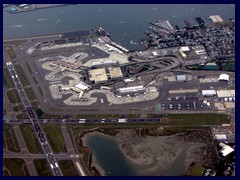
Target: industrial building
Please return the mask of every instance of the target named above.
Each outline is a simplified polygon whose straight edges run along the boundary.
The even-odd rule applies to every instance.
[[[108,79],[105,68],[99,68],[101,69],[96,69],[90,70],[88,71],[89,75],[89,77],[90,81],[94,82],[96,84],[102,83],[106,83],[108,80]]]
[[[209,70],[218,70],[218,65],[215,63],[207,63],[204,68],[204,69]]]
[[[215,134],[215,139],[218,140],[227,140],[227,135],[225,134]]]
[[[186,58],[188,56],[186,54],[190,52],[190,50],[188,46],[184,46],[180,48],[179,51],[183,58]]]
[[[223,22],[223,19],[218,15],[213,15],[209,16],[209,19],[213,21],[212,22],[216,23],[217,22]]]
[[[123,76],[122,72],[120,67],[116,67],[118,68],[108,68],[110,77],[112,79],[116,79],[124,77]]]
[[[177,81],[180,82],[185,82],[187,80],[187,76],[185,75],[177,75],[176,78]]]
[[[221,74],[218,79],[218,81],[229,81],[229,75],[227,74]]]
[[[89,90],[89,86],[81,82],[81,83],[76,84],[75,87],[83,91],[88,90]]]
[[[217,91],[217,96],[220,98],[235,98],[235,90],[221,90]]]
[[[146,88],[142,86],[132,86],[134,87],[121,88],[117,89],[118,92],[122,94],[131,93],[141,92],[145,92],[146,90]]]
[[[219,142],[219,146],[223,148],[220,150],[220,151],[224,157],[228,155],[234,151],[234,149],[228,145],[225,144],[221,142],[220,144]]]
[[[216,95],[216,91],[214,90],[202,90],[202,95],[205,96],[212,96]]]
[[[91,67],[100,67],[108,65],[116,65],[117,63],[117,61],[113,60],[97,60],[99,61],[95,61],[91,62]]]

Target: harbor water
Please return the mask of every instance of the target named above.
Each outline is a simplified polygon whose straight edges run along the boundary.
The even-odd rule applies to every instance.
[[[80,4],[78,5],[71,5],[52,8],[40,9],[23,13],[11,14],[5,11],[12,7],[10,6],[3,9],[3,35],[4,39],[18,38],[23,37],[48,34],[70,31],[75,31],[101,27],[110,32],[113,39],[131,50],[137,49],[142,46],[135,43],[141,41],[145,36],[144,32],[149,29],[147,27],[149,21],[155,21],[161,19],[170,20],[171,23],[183,27],[184,25],[183,21],[187,20],[193,24],[196,24],[193,18],[200,16],[207,22],[211,22],[208,19],[209,15],[214,15],[219,14],[224,20],[228,20],[228,18],[235,18],[235,6],[228,4],[197,4],[193,5],[189,4],[148,4],[120,4],[122,5],[114,4],[103,4],[99,5],[95,4]]]
[[[92,151],[93,158],[96,159],[97,164],[99,164],[102,170],[105,172],[104,175],[109,176],[132,176],[136,175],[134,171],[131,167],[128,161],[120,149],[119,145],[114,138],[103,134],[98,133],[95,133],[87,135],[86,142],[85,146],[89,147]]]

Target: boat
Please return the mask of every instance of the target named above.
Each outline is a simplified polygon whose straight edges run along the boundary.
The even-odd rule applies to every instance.
[[[132,39],[130,42],[130,44],[138,44],[138,43],[133,41]]]
[[[19,28],[23,26],[21,25],[14,25],[16,26],[11,26],[14,27]]]

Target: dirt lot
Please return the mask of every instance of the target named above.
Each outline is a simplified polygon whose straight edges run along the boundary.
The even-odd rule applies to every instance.
[[[149,136],[145,134],[140,131],[130,130],[122,130],[116,135],[116,139],[121,143],[121,148],[128,158],[132,163],[139,175],[167,175],[176,176],[185,174],[190,164],[193,162],[197,165],[202,165],[214,168],[216,155],[212,146],[211,136],[207,131],[201,130],[188,130],[188,131],[167,136]]]
[[[131,166],[135,170],[138,175],[159,176],[159,175],[168,176],[180,176],[185,175],[191,163],[193,163],[196,165],[215,168],[216,163],[217,163],[215,151],[212,144],[211,134],[210,134],[208,129],[190,129],[176,132],[168,131],[162,128],[157,129],[158,133],[154,132],[154,136],[151,136],[151,132],[147,129],[101,129],[96,130],[99,132],[113,136],[119,144],[120,148],[129,161]],[[93,166],[100,170],[99,167],[93,159],[92,167]],[[88,133],[84,135],[83,140],[87,137]]]

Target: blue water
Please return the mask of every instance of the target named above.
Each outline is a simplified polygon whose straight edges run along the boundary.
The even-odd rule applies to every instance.
[[[128,4],[116,5],[107,4],[95,5],[82,4],[78,5],[71,5],[59,7],[35,10],[34,11],[16,14],[10,14],[5,11],[11,7],[4,8],[3,17],[3,35],[4,39],[24,37],[29,36],[47,34],[68,31],[73,31],[102,27],[111,33],[113,39],[128,48],[133,49],[139,46],[129,44],[131,40],[135,41],[139,41],[145,37],[144,31],[147,30],[148,21],[153,21],[161,19],[168,19],[172,24],[176,24],[181,27],[184,26],[183,21],[188,20],[194,24],[194,17],[201,16],[206,22],[210,22],[208,19],[209,15],[214,15],[218,14],[222,16],[222,18],[226,20],[229,18],[235,18],[235,7],[227,4],[223,5],[210,4],[194,5],[188,4],[190,5],[177,4],[179,5],[157,4],[143,5],[139,4],[135,5]]]
[[[95,156],[97,161],[101,167],[105,172],[106,177],[107,176],[132,176],[136,175],[134,171],[129,164],[128,160],[126,158],[123,154],[119,147],[119,145],[114,138],[101,134],[92,134],[87,137],[86,146],[87,146],[92,150],[93,154],[93,156]]]

